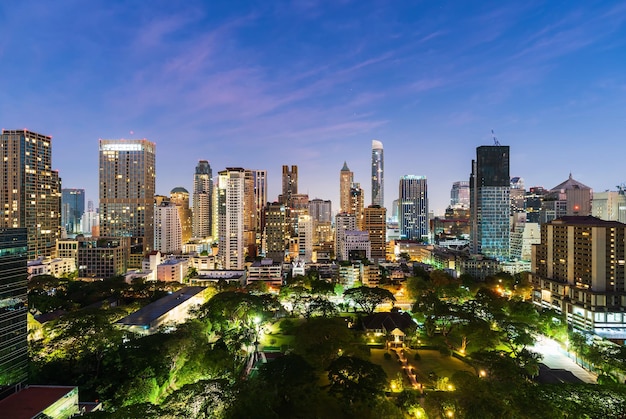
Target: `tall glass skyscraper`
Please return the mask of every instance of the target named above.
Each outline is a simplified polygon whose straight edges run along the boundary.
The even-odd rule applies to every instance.
[[[85,210],[85,189],[62,188],[61,213],[62,225],[68,234],[74,234],[81,233],[81,219]]]
[[[477,159],[472,161],[472,170],[470,180],[470,210],[471,234],[470,249],[472,253],[480,254],[500,260],[508,260],[510,253],[510,187],[509,146],[494,145],[477,147]]]
[[[427,240],[429,232],[428,208],[427,182],[426,177],[422,176],[406,175],[401,178],[399,185],[398,218],[401,238],[411,240]]]
[[[372,140],[372,200],[371,204],[381,206],[379,207],[384,207],[384,168],[383,143],[377,140]]]
[[[26,381],[28,374],[27,327],[27,228],[16,228],[12,229],[0,229],[0,399],[19,390]]]
[[[131,237],[131,257],[136,258],[131,261],[134,267],[137,261],[141,262],[144,253],[152,250],[154,245],[154,224],[155,164],[155,144],[145,139],[129,140],[100,140],[99,145],[100,195],[100,236],[119,237]]]

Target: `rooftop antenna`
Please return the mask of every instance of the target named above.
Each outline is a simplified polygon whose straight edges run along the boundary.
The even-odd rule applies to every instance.
[[[493,137],[494,143],[495,146],[499,146],[501,145],[498,140],[496,136],[495,135],[493,128],[491,131]]]

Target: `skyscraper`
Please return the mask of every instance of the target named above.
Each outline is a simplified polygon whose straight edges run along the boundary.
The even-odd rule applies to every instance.
[[[459,206],[465,208],[469,208],[470,203],[469,194],[469,181],[457,181],[452,184],[450,205],[453,207]]]
[[[472,253],[480,254],[500,260],[508,260],[510,250],[510,181],[509,158],[509,146],[493,145],[495,146],[477,146],[477,159],[472,161],[472,171],[470,179],[470,222],[471,226],[470,249]]]
[[[200,160],[195,170],[194,179],[193,197],[192,232],[193,236],[197,238],[205,238],[216,234],[213,230],[214,201],[212,169],[207,160]]]
[[[267,198],[267,172],[264,170],[253,170],[245,169],[244,199],[244,245],[246,250],[246,254],[253,257],[257,256],[257,247],[261,239],[263,214]]]
[[[364,230],[369,232],[369,237],[371,244],[371,257],[373,262],[377,263],[386,259],[386,208],[375,205],[371,205],[364,209]]]
[[[265,211],[265,230],[264,234],[265,238],[265,257],[273,259],[274,262],[283,262],[285,258],[287,219],[285,206],[281,203],[276,202],[272,203],[267,203]]]
[[[81,219],[85,210],[85,193],[84,189],[73,189],[66,188],[62,189],[61,212],[62,225],[68,234],[76,234],[82,232],[81,225]]]
[[[221,262],[222,269],[243,269],[245,257],[244,252],[244,197],[245,169],[241,168],[228,168],[219,172],[218,181],[218,234],[219,246],[218,255]]]
[[[384,208],[384,169],[383,146],[382,142],[376,140],[372,140],[372,205],[377,205]]]
[[[61,210],[60,183],[58,172],[51,169],[51,137],[25,130],[2,130],[0,137],[0,189],[0,206],[4,215],[0,219],[0,228],[27,228],[28,258],[48,257],[54,254],[57,239],[60,238]]]
[[[364,195],[363,190],[360,186],[360,183],[352,183],[350,190],[350,209],[346,213],[352,214],[356,216],[357,226],[358,231],[363,229],[363,219],[364,199]]]
[[[350,208],[350,190],[354,180],[353,177],[353,173],[348,167],[345,161],[340,173],[340,201],[339,212],[349,213]]]
[[[282,193],[279,200],[287,207],[293,207],[292,196],[298,194],[298,169],[297,165],[292,165],[290,171],[288,165],[282,165]]]
[[[176,253],[181,251],[182,247],[182,230],[181,221],[179,215],[179,209],[175,203],[166,200],[162,202],[155,204],[154,215],[154,249],[164,253]]]
[[[144,139],[99,140],[100,200],[100,235],[110,237],[131,237],[131,257],[130,266],[140,266],[143,254],[153,249],[154,243],[154,202],[156,169],[155,171],[156,148],[155,143]]]
[[[192,213],[189,204],[189,193],[184,187],[175,187],[170,192],[170,201],[176,205],[181,225],[181,237],[182,243],[187,243],[192,235]]]
[[[27,315],[28,306],[27,299],[27,228],[1,228],[0,233],[0,399],[19,390],[26,381],[28,376]]]
[[[400,179],[399,186],[399,205],[398,218],[401,238],[411,240],[427,240],[429,232],[428,207],[427,180],[424,176],[405,175]]]

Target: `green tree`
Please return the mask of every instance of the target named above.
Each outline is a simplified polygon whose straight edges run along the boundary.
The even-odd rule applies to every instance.
[[[387,376],[381,366],[356,357],[346,356],[341,356],[332,362],[328,368],[328,378],[330,382],[329,391],[342,397],[350,402],[359,401],[365,402],[376,399],[384,394],[384,389],[387,383]]]
[[[397,300],[390,291],[382,288],[361,286],[363,287],[349,289],[343,292],[344,298],[352,301],[361,308],[361,310],[368,314],[372,314],[378,305],[387,302],[393,303]]]

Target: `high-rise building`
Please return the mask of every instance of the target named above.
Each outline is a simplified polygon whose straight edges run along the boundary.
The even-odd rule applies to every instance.
[[[175,203],[166,200],[157,205],[155,202],[154,215],[154,249],[163,253],[179,253],[182,248],[182,230],[181,221],[179,215],[179,209]]]
[[[576,329],[588,331],[606,338],[622,340],[626,339],[626,278],[626,225],[615,221],[606,221],[590,216],[564,216],[541,225],[541,244],[533,246],[531,277],[535,291],[533,295],[534,302],[542,307],[556,310],[566,316],[567,322]]]
[[[569,178],[565,181],[551,189],[543,198],[541,212],[541,222],[544,223],[566,215],[577,215],[584,216],[591,215],[592,192],[591,188],[575,180],[570,173]]]
[[[472,161],[472,170],[470,180],[470,223],[471,227],[470,244],[470,252],[501,260],[508,260],[510,250],[510,189],[509,146],[493,145],[495,146],[477,146],[477,159]]]
[[[288,165],[282,165],[282,193],[279,198],[279,201],[288,207],[292,207],[292,196],[298,194],[298,169],[297,165],[292,165],[290,170]]]
[[[67,234],[77,234],[82,232],[81,225],[81,221],[83,214],[85,211],[85,193],[84,189],[63,188],[62,190],[61,207],[61,216],[62,224]]]
[[[469,181],[457,181],[453,183],[450,194],[450,206],[455,207],[459,206],[465,208],[469,208],[470,201],[469,198]]]
[[[348,254],[345,253],[346,236],[347,232],[357,231],[357,220],[354,214],[341,213],[336,215],[335,220],[335,255],[337,260],[342,261],[348,260]]]
[[[1,228],[0,233],[0,399],[22,389],[22,385],[26,383],[28,375],[27,314],[28,310],[27,295],[27,228]]]
[[[312,219],[310,215],[302,215],[298,217],[298,259],[309,264],[312,260],[313,240],[313,224]]]
[[[520,177],[512,177],[510,183],[510,193],[511,209],[511,213],[524,212],[525,208],[525,190],[524,179]]]
[[[156,169],[155,171],[156,149],[155,143],[144,139],[135,139],[129,140],[122,139],[118,140],[99,140],[100,202],[100,235],[111,237],[131,237],[131,259],[128,264],[132,267],[141,266],[143,254],[152,250],[154,243],[154,206]]]
[[[353,173],[348,167],[345,161],[340,173],[340,205],[339,212],[349,213],[350,209],[350,190],[353,183],[354,182]]]
[[[192,236],[192,213],[189,204],[189,193],[184,187],[175,187],[170,192],[170,202],[176,205],[181,226],[181,237],[182,243],[187,243]]]
[[[214,235],[215,231],[213,230],[214,222],[213,218],[215,205],[213,189],[214,186],[211,166],[207,160],[200,160],[195,169],[194,179],[193,198],[192,231],[193,237],[200,238],[206,238]]]
[[[330,200],[317,199],[309,200],[309,215],[311,216],[313,224],[313,242],[317,250],[321,250],[321,245],[324,243],[328,243],[332,242],[331,230],[332,222],[332,205]]]
[[[380,207],[384,207],[384,165],[383,146],[382,142],[376,140],[372,140],[372,192],[372,205],[379,205]]]
[[[228,168],[219,172],[218,181],[218,236],[219,246],[218,254],[221,264],[222,269],[243,269],[245,259],[244,248],[244,200],[245,178],[245,169],[241,168]]]
[[[543,202],[544,196],[548,193],[543,187],[539,186],[533,186],[535,187],[530,187],[528,191],[525,196],[524,204],[524,208],[526,212],[527,216],[527,223],[540,223],[541,217],[541,210]]]
[[[60,238],[61,212],[60,179],[57,171],[51,170],[51,137],[25,130],[2,130],[0,137],[0,190],[0,207],[3,215],[0,219],[0,228],[27,228],[28,252],[28,259],[54,256],[56,240]]]
[[[244,244],[246,255],[253,257],[257,256],[257,250],[261,240],[262,230],[262,224],[264,208],[267,200],[267,174],[265,170],[253,170],[245,169],[244,194]]]
[[[352,183],[350,190],[350,209],[348,213],[356,216],[358,230],[363,230],[363,221],[364,199],[364,195],[363,190],[360,186],[360,183]]]
[[[386,208],[375,205],[371,205],[364,209],[364,230],[368,232],[369,234],[371,257],[374,262],[377,263],[386,259]]]
[[[428,241],[429,230],[427,180],[424,176],[405,175],[400,179],[399,186],[399,204],[398,219],[401,237],[408,240]]]
[[[265,211],[265,231],[264,235],[265,239],[265,256],[271,259],[275,262],[283,262],[285,258],[287,221],[286,208],[282,203],[276,202],[272,203],[267,203]]]

